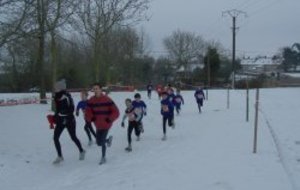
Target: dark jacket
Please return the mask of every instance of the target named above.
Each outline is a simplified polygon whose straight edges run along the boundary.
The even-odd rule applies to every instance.
[[[54,99],[56,107],[55,113],[55,117],[71,117],[75,115],[73,115],[74,109],[74,103],[72,98],[70,94],[70,93],[67,92],[63,90],[64,91],[62,91],[55,93]]]
[[[205,98],[205,97],[204,93],[202,89],[198,90],[196,90],[194,94],[194,98],[195,97],[197,101],[200,100],[206,99]]]

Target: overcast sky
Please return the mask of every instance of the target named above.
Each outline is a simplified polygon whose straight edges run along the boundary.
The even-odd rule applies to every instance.
[[[150,39],[150,46],[153,53],[157,56],[165,53],[162,41],[165,37],[169,36],[172,32],[178,29],[185,31],[193,32],[200,35],[206,40],[216,40],[222,43],[226,49],[232,50],[232,18],[229,16],[222,17],[222,12],[225,11],[235,9],[243,11],[247,13],[247,17],[241,14],[237,18],[237,27],[239,27],[237,34],[237,54],[242,55],[272,55],[278,51],[278,49],[284,46],[290,46],[296,42],[300,42],[300,0],[152,0],[151,6],[149,12],[151,16],[150,21],[143,23],[143,27]]]

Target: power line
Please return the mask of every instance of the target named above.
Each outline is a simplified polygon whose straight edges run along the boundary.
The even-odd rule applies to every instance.
[[[260,0],[256,0],[258,1],[248,1],[251,2],[247,4],[247,5],[240,8],[241,9],[245,10],[249,8],[252,8],[262,3],[264,3],[264,1]]]
[[[273,6],[280,1],[282,0],[276,0],[274,1],[273,1],[269,3],[264,6],[263,6],[258,9],[257,9],[251,13],[254,15],[264,10]]]
[[[236,4],[238,5],[235,6],[236,9],[242,9],[243,6],[244,8],[245,4],[247,7],[247,3],[248,4],[252,1],[246,0],[242,1],[238,1],[240,2]]]
[[[272,0],[272,1],[258,8],[253,10],[254,11],[249,11],[249,15],[250,15],[246,22],[241,25],[241,26],[245,26],[249,24],[250,20],[254,17],[262,13],[266,13],[266,11],[263,11],[267,9],[268,9],[277,4],[280,0]]]

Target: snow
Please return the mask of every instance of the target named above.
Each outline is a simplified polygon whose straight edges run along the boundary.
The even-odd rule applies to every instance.
[[[83,117],[77,117],[77,134],[87,152],[85,161],[79,161],[79,152],[65,130],[60,139],[65,160],[60,166],[53,166],[52,161],[57,157],[52,138],[53,131],[49,129],[46,116],[49,112],[50,105],[40,105],[36,104],[0,107],[1,132],[0,137],[0,190],[51,190],[55,189],[74,190],[88,190],[101,189],[118,190],[122,189],[129,190],[133,189],[144,190],[185,190],[251,190],[255,189],[274,190],[295,190],[300,189],[300,133],[299,122],[300,104],[298,100],[300,93],[300,88],[260,89],[260,108],[258,124],[258,152],[253,154],[254,111],[255,95],[255,90],[250,90],[250,121],[246,123],[245,90],[230,90],[230,108],[227,110],[227,90],[209,90],[208,95],[208,100],[204,102],[203,113],[198,114],[192,91],[181,91],[186,103],[182,108],[182,114],[175,117],[176,126],[174,130],[168,128],[167,135],[167,141],[161,141],[162,133],[160,110],[160,105],[155,93],[151,100],[146,99],[146,92],[141,92],[148,107],[148,113],[144,120],[145,131],[140,142],[133,141],[133,151],[128,153],[123,150],[127,146],[126,129],[120,128],[121,118],[117,120],[110,132],[114,137],[112,147],[108,149],[106,165],[98,165],[100,158],[100,148],[94,144],[90,147],[87,146],[88,140],[83,128]],[[134,92],[114,92],[109,94],[123,113],[125,107],[124,100],[128,97],[133,97]],[[2,94],[1,98],[17,97],[16,94]],[[74,92],[73,96],[76,104],[79,100],[79,94]]]
[[[300,73],[281,73],[284,75],[289,76],[295,78],[300,78]]]

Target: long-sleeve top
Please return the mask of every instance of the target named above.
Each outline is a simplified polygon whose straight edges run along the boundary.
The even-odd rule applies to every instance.
[[[161,115],[165,117],[170,117],[174,115],[174,106],[172,102],[170,102],[168,98],[166,99],[161,100]]]
[[[62,91],[55,93],[54,99],[56,107],[55,114],[56,118],[58,116],[62,117],[69,116],[75,116],[73,115],[74,109],[74,103],[72,98],[70,94],[71,93],[69,93],[65,91]]]
[[[127,117],[128,119],[129,122],[135,121],[139,121],[140,120],[142,116],[141,113],[137,113],[134,107],[129,107],[125,109],[125,113],[122,119],[122,122],[124,122]]]
[[[194,94],[194,97],[197,99],[195,100],[200,100],[205,99],[205,97],[204,93],[202,89],[198,90],[196,90]]]
[[[152,91],[153,89],[153,85],[149,84],[147,86],[147,91]]]
[[[176,94],[172,93],[168,95],[168,99],[174,106],[175,104],[175,95]]]
[[[147,107],[144,101],[140,100],[140,101],[133,100],[135,101],[132,101],[132,104],[133,108],[137,110],[138,111],[139,109],[142,114],[143,114],[147,112]]]
[[[182,96],[179,94],[178,94],[174,97],[174,101],[172,101],[176,104],[174,105],[179,105],[184,104],[184,100]]]
[[[95,125],[97,129],[107,129],[111,128],[112,124],[119,116],[119,110],[118,108],[112,100],[107,96],[103,94],[104,95],[102,95],[98,97],[94,96],[89,99],[87,103],[86,113],[86,117],[87,121],[94,122]]]
[[[84,114],[87,107],[87,100],[82,100],[77,104],[76,109],[76,113],[80,112],[79,111],[79,110],[83,110],[82,111]]]

